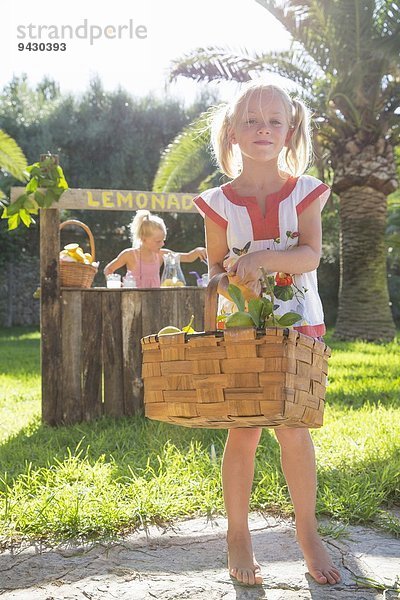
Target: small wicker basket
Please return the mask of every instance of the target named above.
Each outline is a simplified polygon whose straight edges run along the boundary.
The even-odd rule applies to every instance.
[[[94,277],[98,270],[96,266],[76,262],[72,262],[60,260],[60,281],[61,287],[90,288],[93,282]],[[90,253],[94,262],[95,260],[95,247],[93,235],[89,227],[80,221],[72,219],[73,220],[68,220],[60,224],[60,231],[67,225],[75,225],[84,229],[89,238],[90,248]]]
[[[205,332],[197,334],[178,333],[160,336],[152,335],[142,338],[144,394],[145,414],[148,418],[190,427],[220,428],[251,427],[296,427],[317,428],[323,424],[323,414],[330,348],[323,343],[294,330],[275,328],[260,330],[253,328],[232,328],[221,331],[207,331],[215,328],[215,320],[217,301],[217,290],[221,275],[217,275],[211,279],[206,292],[205,315]]]

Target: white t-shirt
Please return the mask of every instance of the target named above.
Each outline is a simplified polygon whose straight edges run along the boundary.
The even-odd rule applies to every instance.
[[[297,178],[290,176],[279,191],[266,197],[266,213],[264,218],[255,197],[240,197],[229,183],[207,190],[193,200],[202,217],[206,215],[225,230],[229,254],[226,258],[237,257],[239,249],[243,251],[249,243],[249,247],[244,253],[268,249],[282,251],[298,245],[298,215],[314,201],[319,201],[321,212],[330,194],[330,188],[319,180],[309,175],[303,175]],[[315,270],[307,273],[293,275],[294,284],[304,293],[304,298],[299,294],[288,301],[275,300],[279,307],[274,313],[278,316],[290,311],[301,314],[303,318],[293,328],[312,337],[322,336],[325,332],[323,308],[318,292],[317,274]],[[222,296],[219,297],[218,313],[231,313],[237,310],[234,304]]]

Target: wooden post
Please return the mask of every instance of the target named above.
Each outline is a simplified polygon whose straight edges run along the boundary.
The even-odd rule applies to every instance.
[[[57,406],[60,402],[61,394],[61,370],[62,366],[61,355],[61,314],[59,268],[60,237],[59,232],[59,210],[54,208],[40,209],[40,276],[41,298],[41,361],[42,383],[42,422],[52,425],[57,425]],[[58,163],[58,157],[54,156],[54,160]],[[43,154],[40,159],[44,158]]]
[[[144,414],[143,395],[143,385],[141,377],[141,366],[142,360],[140,340],[142,336],[142,301],[144,298],[144,293],[137,290],[134,294],[122,293],[121,304],[122,334],[123,371],[124,385],[124,415]]]
[[[41,298],[41,362],[42,384],[42,422],[53,425],[57,424],[58,406],[61,396],[61,370],[62,366],[61,355],[61,315],[59,269],[59,209],[40,209],[40,276]]]
[[[102,373],[103,375],[102,363],[102,291],[96,291],[82,290],[82,311],[81,332],[82,336],[81,347],[82,398],[82,416],[84,421],[90,421],[103,415],[102,392]]]

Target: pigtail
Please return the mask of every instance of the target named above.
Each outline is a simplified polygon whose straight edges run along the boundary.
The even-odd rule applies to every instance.
[[[143,237],[143,223],[145,219],[149,221],[150,215],[150,211],[146,210],[138,210],[129,227],[130,229],[130,234],[132,245],[135,248],[139,247],[141,238]]]
[[[217,108],[212,117],[211,124],[211,141],[213,152],[220,170],[226,175],[231,178],[237,177],[238,172],[235,154],[231,138],[231,120],[229,114],[229,105],[225,104]]]
[[[308,109],[302,101],[294,99],[292,100],[293,110],[293,114],[290,132],[291,136],[287,144],[285,155],[285,161],[289,170],[293,176],[297,176],[305,172],[309,166],[312,158],[312,143],[310,129],[310,114]]]

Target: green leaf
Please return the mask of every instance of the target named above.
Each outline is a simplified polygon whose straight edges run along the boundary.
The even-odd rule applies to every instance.
[[[22,194],[16,201],[10,204],[9,205],[7,209],[7,213],[9,216],[17,214],[19,211],[24,205],[26,198],[26,194]]]
[[[39,207],[38,204],[35,199],[31,196],[29,197],[28,197],[24,204],[24,207],[29,213],[34,214],[38,214]]]
[[[69,187],[64,175],[62,168],[58,165],[57,164],[58,183],[58,187],[63,189],[64,190],[69,188],[67,187]]]
[[[283,301],[287,301],[292,299],[294,295],[294,294],[293,290],[291,286],[277,286],[277,284],[274,288],[274,294],[276,298]]]
[[[31,178],[25,188],[26,192],[31,193],[36,191],[38,187],[38,182],[36,178]]]
[[[17,213],[8,218],[8,230],[12,230],[17,228],[20,222],[20,218],[19,213]]]
[[[22,208],[19,212],[19,215],[22,221],[26,227],[30,227],[31,224],[33,220],[32,219],[29,213],[26,209]]]
[[[277,318],[272,314],[271,314],[265,322],[264,326],[267,327],[275,327],[279,325]]]
[[[31,164],[33,165],[29,165],[26,169],[31,176],[32,177],[40,177],[41,173],[40,164],[39,162],[35,163]]]
[[[276,319],[281,327],[289,327],[291,326],[302,319],[302,316],[296,313],[292,312],[288,312],[280,317],[276,317]]]
[[[49,178],[41,178],[40,185],[40,187],[47,188],[51,188],[55,186],[55,184],[53,180]]]
[[[232,300],[236,305],[238,309],[238,310],[243,312],[245,309],[245,301],[243,295],[241,291],[238,287],[233,284],[229,284],[227,289],[228,293]]]
[[[42,192],[38,191],[37,190],[34,194],[34,198],[40,207],[44,207],[45,196]]]
[[[261,325],[261,315],[263,307],[263,302],[261,299],[257,298],[253,298],[248,301],[248,311],[253,320],[256,327],[260,327]]]
[[[46,208],[50,207],[53,202],[58,200],[57,194],[51,189],[46,189],[46,191],[44,195],[43,202],[44,207]]]
[[[261,300],[262,302],[262,307],[261,318],[263,321],[268,318],[271,314],[273,310],[272,303],[268,298],[263,297]]]

